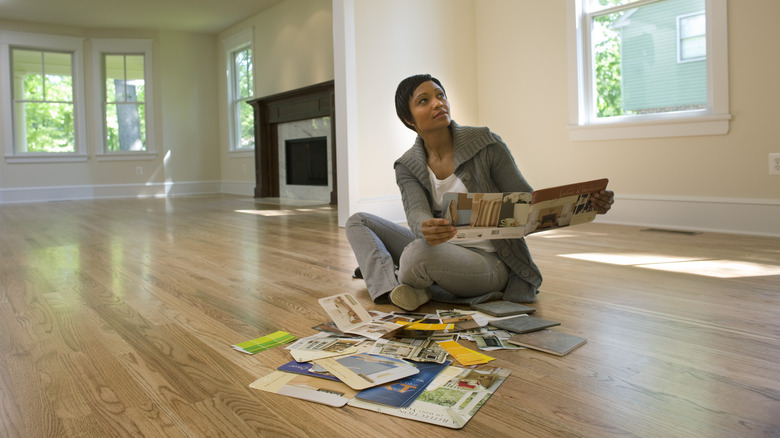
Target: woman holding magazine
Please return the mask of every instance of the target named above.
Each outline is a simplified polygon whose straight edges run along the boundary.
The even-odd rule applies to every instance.
[[[533,192],[518,168],[510,152],[499,136],[484,128],[460,126],[451,119],[450,108],[444,88],[439,80],[428,75],[416,75],[402,80],[396,89],[395,104],[397,114],[403,124],[418,134],[415,144],[394,163],[397,184],[400,189],[409,229],[368,213],[355,213],[346,223],[346,233],[371,297],[377,303],[388,299],[397,306],[410,311],[432,299],[443,302],[469,304],[498,299],[519,302],[534,302],[542,281],[541,273],[533,261],[524,239],[467,240],[449,241],[456,235],[456,228],[446,219],[441,218],[441,196],[448,192],[494,193],[499,192]],[[600,214],[607,213],[614,201],[613,191],[604,190],[593,197],[593,208]]]

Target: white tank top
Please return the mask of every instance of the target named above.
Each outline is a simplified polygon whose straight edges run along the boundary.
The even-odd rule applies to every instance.
[[[433,191],[434,210],[442,211],[442,198],[444,194],[451,192],[466,193],[469,191],[463,183],[454,173],[442,180],[438,179],[430,167],[428,167],[428,172],[430,176],[431,184]],[[496,252],[496,249],[490,240],[482,239],[467,239],[463,240],[446,242],[458,245],[471,248],[479,249],[486,252]]]

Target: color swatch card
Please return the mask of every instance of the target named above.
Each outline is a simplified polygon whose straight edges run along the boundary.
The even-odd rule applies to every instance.
[[[278,331],[271,334],[248,341],[233,345],[233,348],[237,350],[248,354],[252,354],[272,348],[276,346],[288,343],[298,338],[289,333],[282,331]]]
[[[467,366],[487,363],[488,362],[494,360],[494,358],[462,346],[456,341],[443,341],[438,344],[443,348],[461,364]]]

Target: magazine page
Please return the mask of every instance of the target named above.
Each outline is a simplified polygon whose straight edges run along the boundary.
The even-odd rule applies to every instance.
[[[597,214],[592,205],[592,196],[607,187],[608,179],[602,179],[534,191],[525,230],[526,234],[590,222],[594,220]]]
[[[496,239],[519,238],[532,233],[589,222],[595,219],[596,213],[591,204],[592,195],[607,187],[608,179],[595,180],[538,190],[532,193],[520,192],[498,193],[446,193],[442,199],[442,215],[457,227],[457,233],[453,240],[476,239]]]
[[[374,340],[378,339],[382,336],[398,328],[397,324],[391,322],[381,321],[374,321],[373,317],[357,300],[354,296],[348,293],[322,298],[318,300],[320,304],[332,319],[338,329],[345,333],[357,334]]]

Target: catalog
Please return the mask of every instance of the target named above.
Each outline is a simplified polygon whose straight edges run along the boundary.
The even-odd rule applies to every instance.
[[[592,196],[607,187],[608,179],[595,180],[538,190],[531,193],[524,192],[502,193],[446,193],[442,200],[442,215],[457,227],[458,231],[454,239],[495,239],[520,238],[529,234],[593,221],[597,214],[592,205]]]

